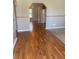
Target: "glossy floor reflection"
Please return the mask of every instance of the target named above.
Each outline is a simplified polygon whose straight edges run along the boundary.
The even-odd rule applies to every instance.
[[[33,23],[33,31],[31,32],[19,32],[18,35],[18,40],[16,45],[14,49],[13,59],[65,59],[65,48],[63,43],[57,38],[49,31],[45,30],[45,28],[44,24],[38,23]]]

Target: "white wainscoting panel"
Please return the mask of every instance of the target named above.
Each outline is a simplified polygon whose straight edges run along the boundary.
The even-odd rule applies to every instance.
[[[65,17],[63,16],[47,16],[46,21],[46,29],[54,29],[61,28],[65,28]],[[30,22],[29,18],[17,18],[17,28],[18,32],[28,31],[32,31],[32,27],[33,27],[31,22]]]
[[[17,31],[20,32],[25,31],[29,31],[30,29],[30,20],[27,18],[17,18]]]
[[[46,29],[54,29],[61,28],[65,28],[65,20],[64,16],[56,16],[58,17],[54,16],[50,16],[52,17],[47,17],[46,24]]]

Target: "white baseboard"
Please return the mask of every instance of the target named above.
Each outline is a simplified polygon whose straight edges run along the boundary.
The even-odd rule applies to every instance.
[[[18,32],[30,31],[30,29],[26,29],[24,30],[18,30]]]
[[[61,27],[46,27],[47,31],[49,29],[55,29],[66,28],[63,26],[59,26]],[[18,32],[30,31],[33,31],[30,29],[27,29],[23,30],[18,30]]]
[[[15,40],[13,44],[13,49],[15,47],[17,40],[17,38],[15,38]]]
[[[55,29],[66,28],[63,26],[59,26],[61,27],[46,27],[46,29]]]

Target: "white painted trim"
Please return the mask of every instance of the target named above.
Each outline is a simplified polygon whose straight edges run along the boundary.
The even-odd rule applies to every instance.
[[[65,28],[64,26],[59,26],[61,27],[46,27],[46,29],[54,29]],[[23,30],[18,30],[18,32],[30,31],[33,31],[30,29],[27,29]]]
[[[24,30],[18,30],[18,32],[30,31],[30,29],[26,29]]]
[[[64,26],[59,26],[61,27],[46,27],[46,29],[54,29],[65,28]]]
[[[17,41],[17,37],[16,37],[14,42],[13,45],[13,49],[15,46]]]

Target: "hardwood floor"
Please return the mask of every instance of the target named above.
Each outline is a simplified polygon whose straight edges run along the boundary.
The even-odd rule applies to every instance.
[[[13,59],[65,59],[65,47],[63,43],[57,38],[49,31],[45,30],[44,27],[41,27],[41,24],[36,24],[34,25],[33,23],[34,27],[33,32],[19,32],[18,35],[18,40],[13,52]]]

